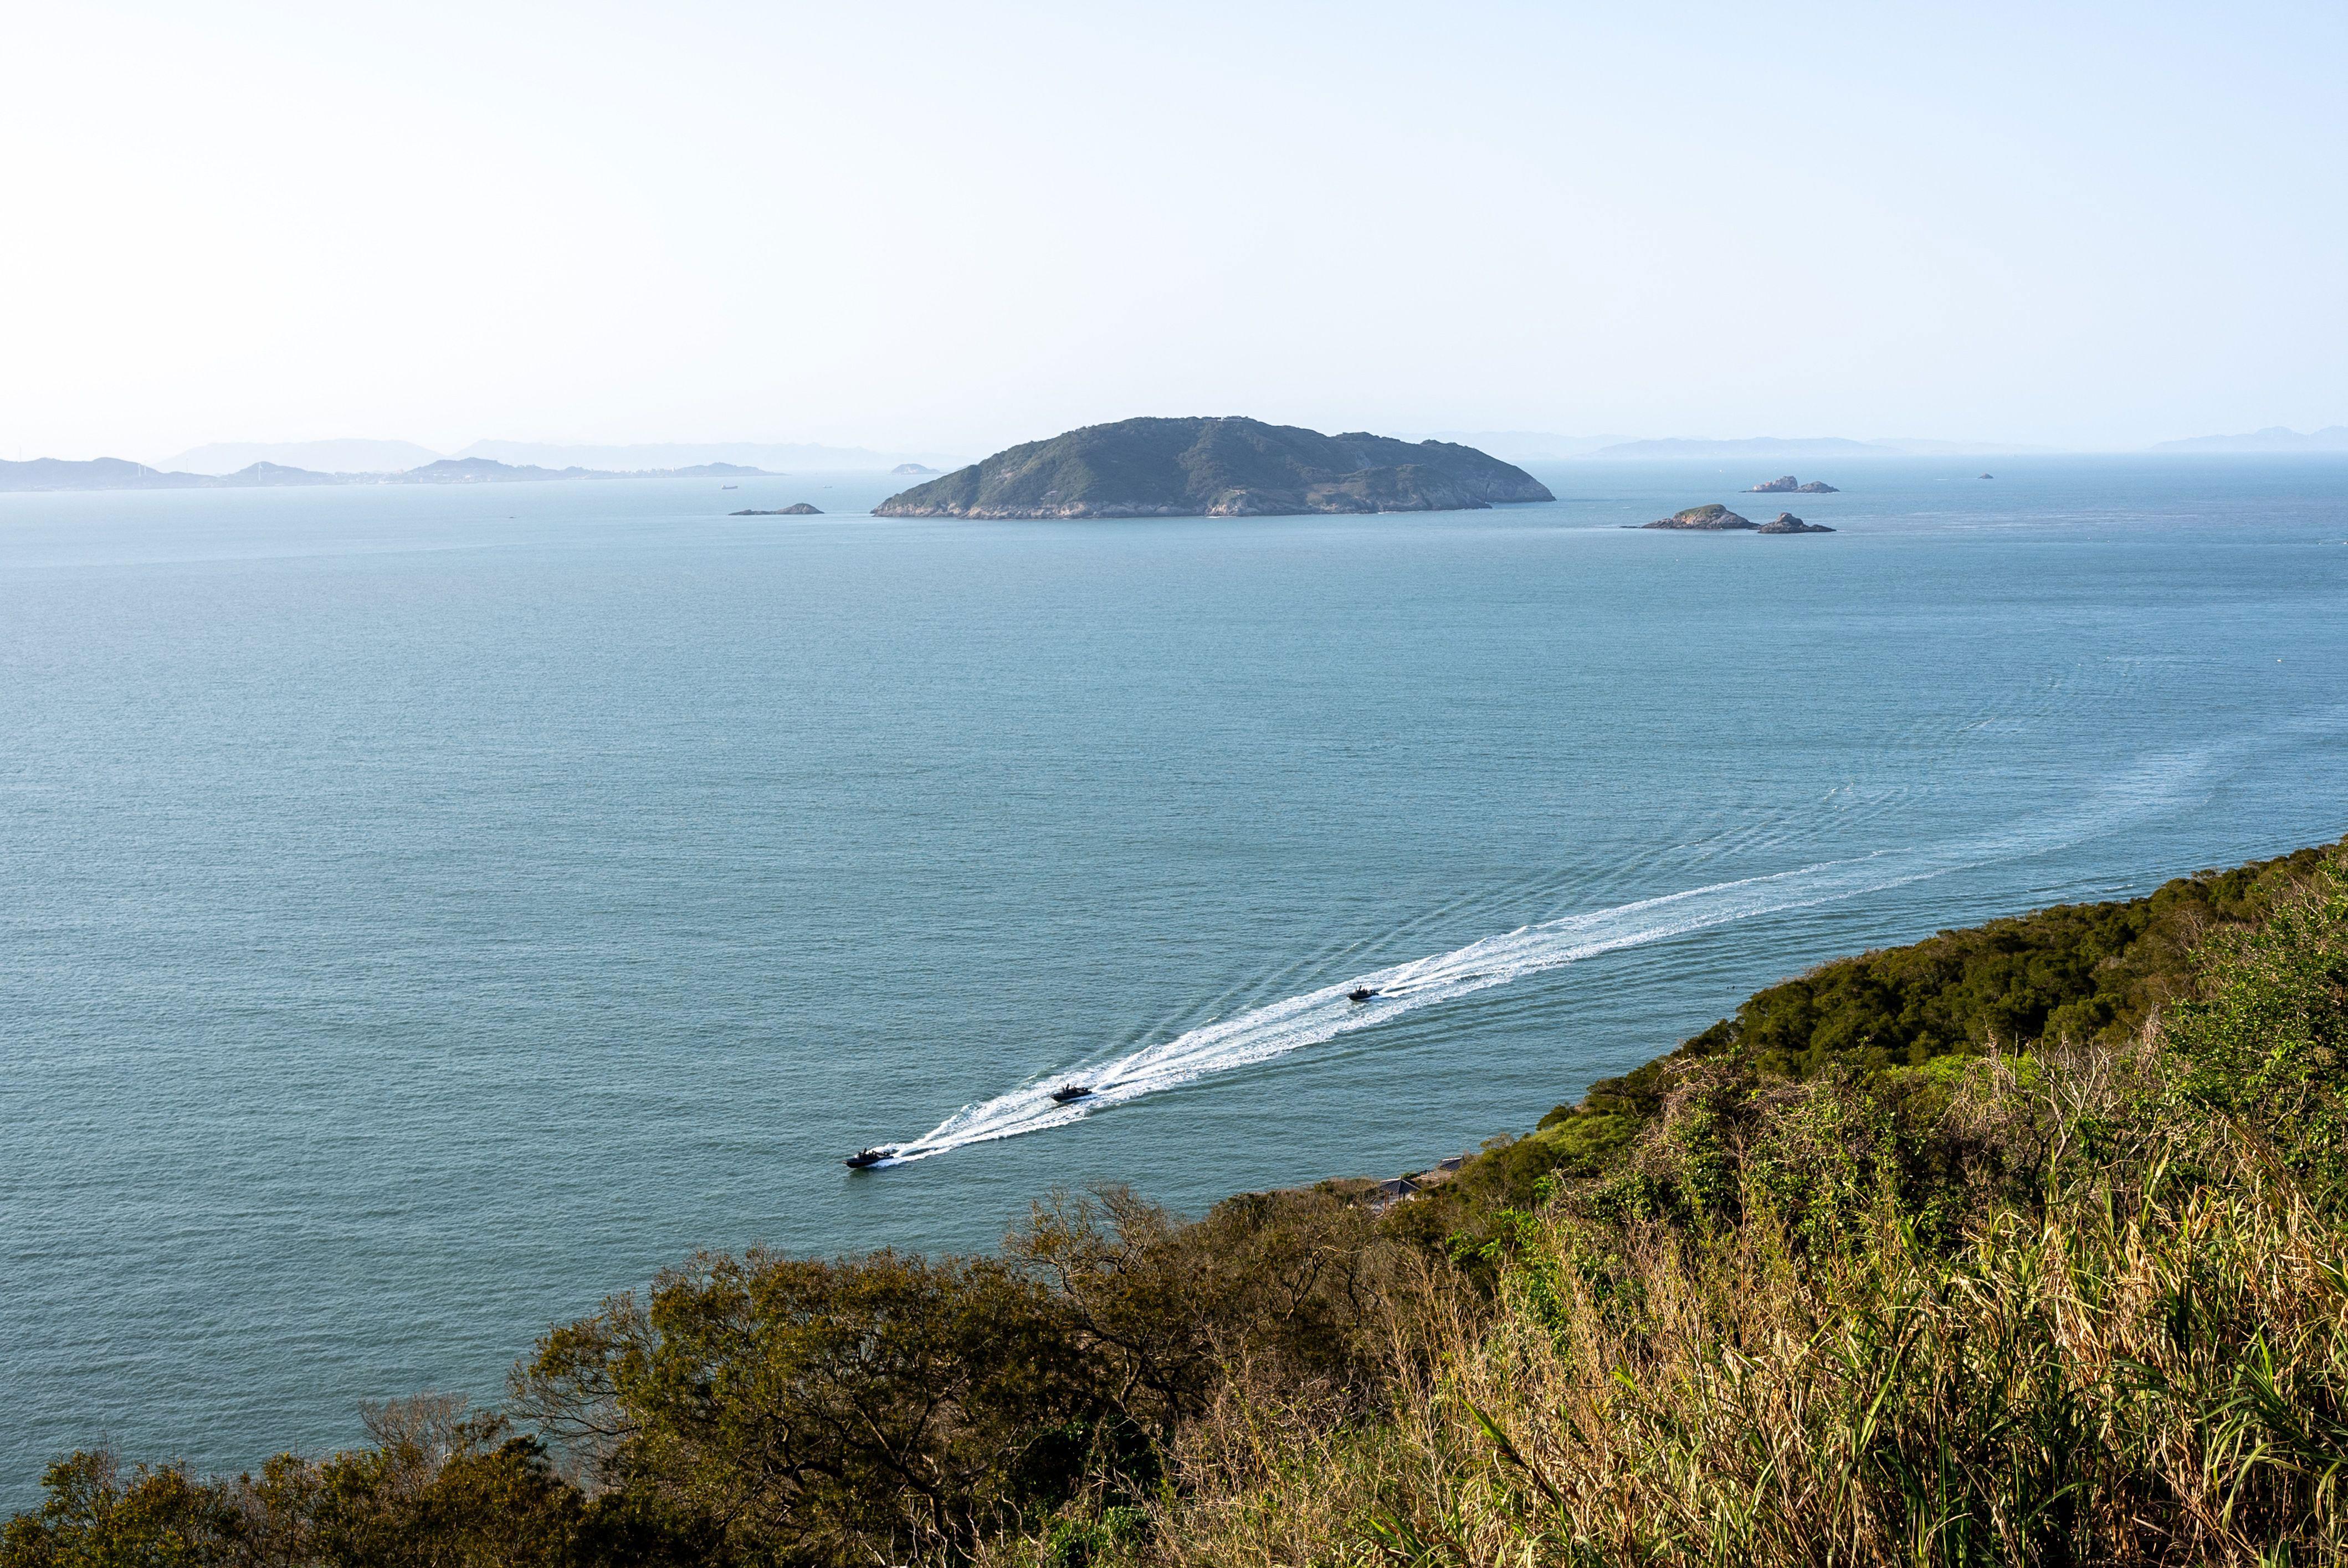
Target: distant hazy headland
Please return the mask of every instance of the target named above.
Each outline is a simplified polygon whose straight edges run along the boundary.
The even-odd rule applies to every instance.
[[[2348,454],[2348,426],[2333,425],[2305,433],[2276,425],[2240,435],[2203,436],[2159,442],[2150,449],[2157,453],[2256,455],[2260,454]]]
[[[484,440],[448,456],[406,440],[338,439],[276,443],[229,442],[194,447],[152,466],[121,458],[0,460],[0,491],[37,491],[266,487],[365,484],[439,484],[609,477],[734,478],[773,475],[782,471],[878,472],[897,464],[899,473],[935,473],[903,452],[816,445],[731,442],[617,445],[572,445]]]
[[[387,473],[409,470],[445,458],[485,458],[510,465],[643,474],[724,463],[771,470],[877,472],[905,462],[957,465],[964,458],[921,449],[837,446],[801,442],[717,441],[642,443],[575,443],[482,438],[456,450],[436,450],[407,440],[335,439],[285,442],[219,442],[190,449],[156,463],[157,467],[224,476],[258,461],[332,473]]]
[[[155,468],[120,459],[104,457],[84,461],[41,458],[20,462],[0,461],[0,491],[31,491],[274,487],[367,484],[412,484],[440,485],[605,477],[736,478],[766,475],[765,469],[723,463],[703,464],[683,468],[611,472],[574,466],[561,469],[507,464],[482,457],[448,458],[397,472],[349,474],[315,471],[258,461],[232,474],[215,476]]]
[[[1550,501],[1552,493],[1525,471],[1471,447],[1436,441],[1414,443],[1357,432],[1334,436],[1241,417],[1136,418],[1079,429],[999,452],[982,462],[900,493],[874,509],[877,516],[981,518],[1267,516],[1478,509],[1500,502]]]

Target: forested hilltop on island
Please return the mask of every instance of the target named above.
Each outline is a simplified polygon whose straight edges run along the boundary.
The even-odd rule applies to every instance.
[[[972,466],[904,491],[873,508],[876,516],[982,518],[1209,517],[1480,509],[1496,503],[1552,500],[1551,493],[1525,471],[1471,447],[1433,440],[1414,443],[1360,433],[1334,436],[1241,417],[1136,418],[1083,428],[1004,450]]]
[[[425,1396],[368,1411],[372,1447],[215,1480],[85,1450],[48,1469],[45,1501],[0,1532],[0,1565],[858,1565],[1652,1564],[2312,1563],[2348,1560],[2348,857],[2337,846],[2171,881],[2142,899],[2053,908],[1831,963],[1757,993],[1728,1018],[1379,1214],[1359,1181],[1236,1197],[1187,1224],[1119,1190],[1045,1198],[993,1257],[699,1255],[538,1341],[497,1411]]]

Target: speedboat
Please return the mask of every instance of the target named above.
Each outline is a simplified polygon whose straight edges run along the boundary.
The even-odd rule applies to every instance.
[[[893,1146],[865,1148],[846,1159],[845,1163],[850,1170],[862,1170],[873,1166],[892,1156],[896,1152]]]
[[[1051,1092],[1050,1097],[1055,1102],[1065,1103],[1091,1095],[1094,1091],[1089,1086],[1068,1084],[1056,1089]]]
[[[1381,994],[1379,989],[1365,986],[1355,988],[1346,993],[1348,1001],[1354,1004],[1363,1003]]]

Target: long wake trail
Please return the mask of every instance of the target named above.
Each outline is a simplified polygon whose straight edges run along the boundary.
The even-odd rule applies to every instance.
[[[1204,1025],[1083,1071],[1094,1091],[1081,1102],[1056,1104],[1049,1096],[1058,1080],[1025,1086],[962,1109],[920,1137],[900,1144],[887,1164],[902,1164],[964,1146],[1068,1125],[1097,1111],[1391,1021],[1401,1016],[1589,958],[1762,915],[1829,902],[1937,875],[1943,868],[1887,866],[1888,856],[1872,856],[1704,886],[1520,927],[1443,953],[1382,968]],[[1350,1002],[1347,992],[1365,986],[1379,993],[1365,1003]]]
[[[2189,751],[2153,756],[2070,808],[1986,835],[1932,846],[1886,851],[1697,887],[1523,927],[1445,952],[1372,970],[1195,1028],[1114,1059],[965,1106],[919,1137],[896,1145],[884,1165],[909,1163],[964,1146],[1067,1126],[1097,1111],[1280,1056],[1527,977],[1594,957],[1746,919],[1844,900],[2007,858],[2047,851],[2177,806],[2209,774],[2250,753],[2258,738],[2246,736]],[[1084,1100],[1058,1104],[1051,1090],[1072,1079],[1092,1087]],[[2348,714],[2345,707],[2286,727],[2335,730]],[[1364,987],[1378,993],[1365,1003],[1349,1002],[1348,992]]]

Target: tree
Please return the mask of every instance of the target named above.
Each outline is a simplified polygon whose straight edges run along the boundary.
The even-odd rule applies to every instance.
[[[583,1450],[607,1487],[704,1525],[735,1550],[844,1565],[970,1553],[983,1534],[1057,1501],[1070,1480],[1064,1434],[1095,1419],[1101,1402],[1095,1379],[1042,1287],[994,1260],[951,1258],[933,1262],[887,1252],[830,1262],[753,1252],[741,1258],[706,1255],[657,1280],[648,1304],[621,1296],[593,1317],[548,1334],[516,1376],[517,1405]]]
[[[202,1568],[232,1562],[238,1514],[221,1485],[196,1481],[180,1466],[139,1466],[126,1475],[110,1451],[80,1451],[49,1465],[41,1479],[46,1499],[37,1512],[18,1514],[0,1535],[0,1568]]]

